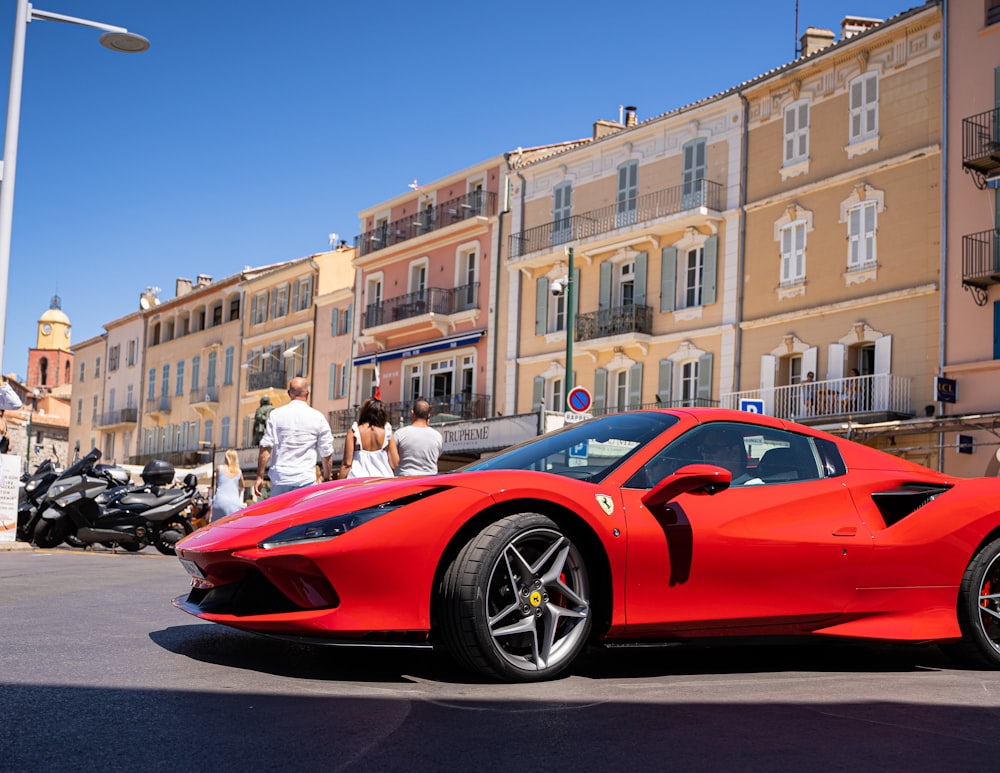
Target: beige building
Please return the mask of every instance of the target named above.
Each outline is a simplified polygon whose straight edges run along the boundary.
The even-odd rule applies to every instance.
[[[355,286],[354,249],[342,242],[334,250],[334,258],[325,263],[325,268],[318,275],[318,284],[315,300],[315,351],[314,360],[317,364],[312,377],[312,405],[327,416],[334,433],[344,433],[351,423],[345,419],[352,418],[356,410],[350,398],[352,382],[353,331]]]
[[[88,453],[91,449],[96,448],[104,452],[100,429],[103,406],[103,388],[105,376],[104,370],[107,334],[100,334],[74,345],[73,349],[76,373],[72,385],[68,433],[69,444],[73,454],[71,458]]]
[[[1000,26],[1000,0],[981,2],[951,2],[946,3],[948,61],[946,146],[947,272],[945,279],[944,376],[955,381],[954,402],[943,403],[942,439],[944,470],[964,475],[997,475],[1000,465],[997,455],[1000,448],[1000,234]]]
[[[748,105],[746,237],[741,298],[740,390],[723,402],[739,408],[737,400],[760,399],[766,413],[818,424],[834,431],[857,433],[856,424],[881,424],[933,412],[940,325],[940,232],[942,23],[939,4],[927,4],[879,24],[874,20],[846,18],[836,44],[832,34],[811,29],[803,39],[804,57],[741,88]],[[936,463],[925,437],[914,435],[910,457],[925,463]],[[802,386],[810,372],[815,382]]]
[[[525,413],[544,408],[556,424],[562,422],[569,387],[580,386],[591,392],[593,415],[643,407],[717,404],[721,393],[733,390],[737,301],[738,200],[740,175],[741,103],[736,96],[724,95],[639,123],[634,106],[626,108],[620,122],[598,121],[591,139],[530,158],[510,157],[514,179],[510,237],[505,262],[506,281],[500,313],[508,343],[503,412]],[[567,328],[573,328],[572,346],[567,346]],[[573,359],[567,375],[567,354]]]

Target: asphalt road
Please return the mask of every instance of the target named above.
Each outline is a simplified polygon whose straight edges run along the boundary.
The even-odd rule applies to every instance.
[[[50,551],[0,552],[0,771],[314,771],[588,771],[592,770],[771,771],[986,771],[996,768],[996,729],[1000,723],[1000,673],[958,670],[934,648],[828,645],[642,649],[588,654],[568,677],[536,686],[482,683],[433,652],[313,648],[240,633],[196,620],[172,608],[170,599],[187,591],[187,577],[175,559],[153,553],[123,554],[58,549]]]

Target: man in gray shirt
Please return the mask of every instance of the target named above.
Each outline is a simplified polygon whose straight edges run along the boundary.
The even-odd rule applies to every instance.
[[[440,433],[429,425],[430,405],[425,399],[420,398],[414,402],[411,412],[411,423],[399,429],[395,434],[400,462],[395,471],[397,476],[431,475],[438,473],[437,463],[443,446],[443,439]]]

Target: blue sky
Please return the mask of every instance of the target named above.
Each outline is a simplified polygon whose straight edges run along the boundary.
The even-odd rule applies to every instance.
[[[328,250],[331,231],[352,243],[358,231],[357,211],[405,192],[413,178],[427,183],[507,150],[589,136],[595,119],[618,119],[620,105],[636,105],[640,121],[729,88],[794,58],[796,0],[700,3],[636,0],[630,3],[578,2],[339,2],[335,0],[37,0],[36,8],[122,26],[150,38],[151,50],[137,55],[116,54],[98,46],[96,30],[40,20],[28,25],[3,370],[24,375],[38,319],[56,293],[73,325],[73,341],[79,343],[103,332],[102,324],[134,311],[146,286],[160,286],[163,298],[173,297],[176,277],[228,276],[242,269]],[[799,0],[799,31],[813,25],[837,31],[845,14],[886,18],[920,4],[917,0]],[[8,84],[14,1],[0,0],[0,83]],[[6,88],[0,106],[6,114]]]

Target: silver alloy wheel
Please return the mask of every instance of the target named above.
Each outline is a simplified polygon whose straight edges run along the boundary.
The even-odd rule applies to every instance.
[[[981,575],[978,591],[978,607],[979,613],[977,617],[978,625],[986,642],[994,648],[1000,655],[1000,553],[996,553],[988,563]]]
[[[526,671],[550,670],[575,656],[590,626],[584,624],[590,613],[588,576],[582,556],[572,543],[557,530],[537,528],[518,535],[506,544],[490,571],[486,599],[487,624],[496,652],[514,668]]]

